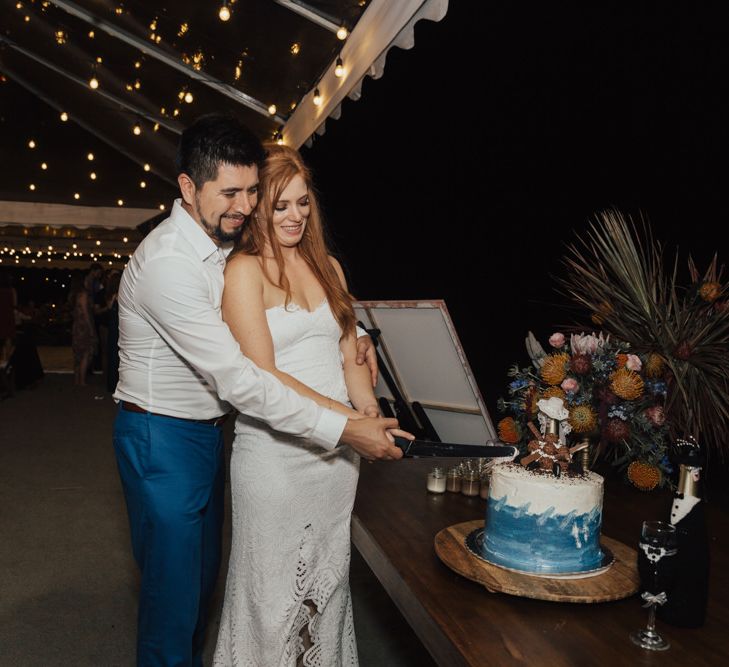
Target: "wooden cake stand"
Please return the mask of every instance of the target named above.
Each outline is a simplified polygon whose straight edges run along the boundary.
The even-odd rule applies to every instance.
[[[615,561],[606,571],[589,577],[573,579],[537,577],[504,569],[479,559],[466,547],[466,537],[473,531],[483,527],[483,520],[475,520],[453,525],[440,531],[435,537],[435,550],[442,562],[457,573],[482,585],[490,591],[543,600],[579,603],[593,603],[617,600],[631,596],[639,590],[639,578],[637,570],[637,552],[624,544],[603,535],[600,542],[613,552]]]

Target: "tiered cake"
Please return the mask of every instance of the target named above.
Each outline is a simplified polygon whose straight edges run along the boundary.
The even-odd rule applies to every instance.
[[[603,477],[591,472],[564,474],[558,477],[541,469],[532,470],[515,463],[504,463],[495,466],[491,477],[483,544],[484,558],[490,562],[511,569],[538,574],[581,573],[600,568],[603,557],[599,542],[602,517]]]

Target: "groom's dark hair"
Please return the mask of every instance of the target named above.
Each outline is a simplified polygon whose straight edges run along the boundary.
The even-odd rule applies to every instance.
[[[233,116],[221,114],[209,114],[199,118],[182,133],[177,150],[176,161],[177,174],[184,173],[190,177],[197,188],[201,188],[205,182],[216,179],[220,164],[248,166],[261,166],[265,159],[265,152],[261,143],[254,133]]]

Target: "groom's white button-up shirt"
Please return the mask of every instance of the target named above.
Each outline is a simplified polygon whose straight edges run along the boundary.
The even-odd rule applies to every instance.
[[[207,419],[222,415],[230,409],[226,402],[244,414],[262,420],[276,430],[310,439],[323,447],[332,448],[337,444],[345,426],[346,416],[321,407],[287,387],[271,374],[260,369],[242,354],[237,342],[220,315],[226,250],[219,248],[184,209],[179,199],[174,202],[170,217],[155,228],[140,244],[124,271],[119,290],[119,379],[114,398],[134,403],[152,412],[189,419]]]

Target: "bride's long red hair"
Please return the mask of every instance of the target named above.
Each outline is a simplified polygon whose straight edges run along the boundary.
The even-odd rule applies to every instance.
[[[261,262],[266,279],[286,292],[285,305],[290,304],[292,297],[290,284],[286,275],[283,255],[276,239],[273,223],[274,209],[284,190],[296,175],[300,175],[306,184],[310,207],[310,212],[298,250],[325,291],[326,297],[334,316],[341,328],[343,337],[354,332],[355,317],[352,305],[352,297],[342,286],[336,271],[329,258],[330,254],[325,237],[325,232],[311,174],[297,150],[273,143],[265,146],[267,157],[259,173],[259,195],[256,211],[245,228],[235,250],[248,254],[262,257],[268,241],[278,268],[279,278],[276,282],[268,270],[266,261]]]

